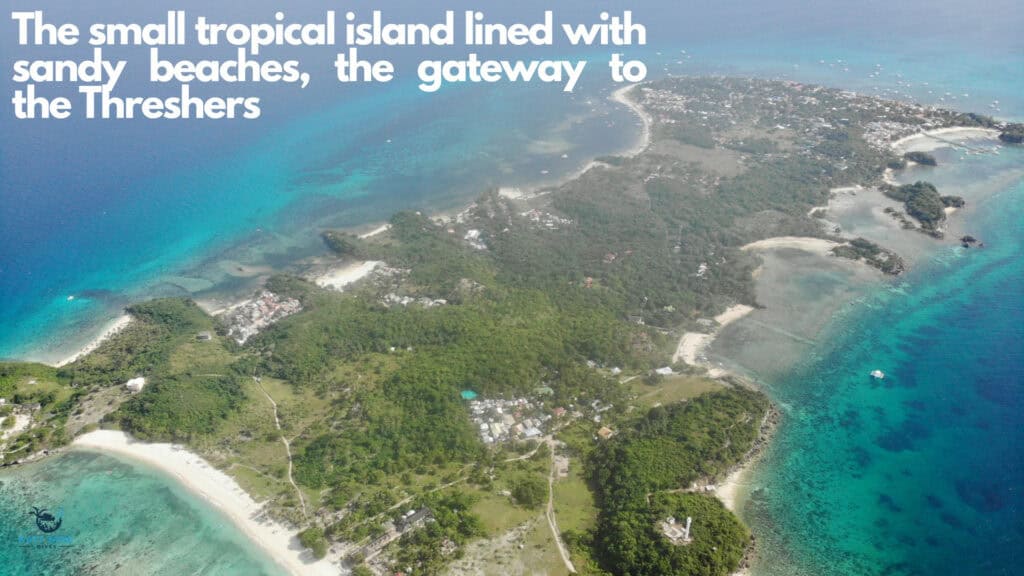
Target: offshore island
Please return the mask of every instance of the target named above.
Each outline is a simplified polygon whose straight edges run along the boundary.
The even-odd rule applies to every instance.
[[[885,100],[801,83],[717,77],[666,79],[621,90],[613,96],[636,111],[644,123],[642,142],[631,152],[597,159],[563,184],[533,191],[494,190],[463,210],[439,217],[403,211],[369,233],[324,232],[328,256],[308,264],[304,273],[274,275],[254,297],[215,312],[183,298],[135,303],[101,341],[58,367],[16,362],[0,363],[0,451],[4,466],[26,465],[67,448],[119,454],[164,469],[219,508],[289,573],[418,574],[730,574],[744,567],[758,547],[736,514],[731,477],[764,445],[780,415],[751,380],[709,360],[705,349],[723,327],[764,306],[756,290],[767,251],[797,249],[834,259],[875,278],[899,275],[913,262],[900,247],[849,234],[830,217],[854,203],[920,243],[984,244],[984,230],[954,235],[950,221],[966,201],[924,181],[900,185],[893,176],[910,165],[936,163],[921,140],[960,144],[968,137],[1017,142],[1022,130],[987,117]]]

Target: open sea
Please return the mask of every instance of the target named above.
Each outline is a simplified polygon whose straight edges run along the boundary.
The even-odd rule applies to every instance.
[[[902,2],[730,2],[710,6],[662,1],[637,3],[634,19],[648,24],[648,48],[590,50],[583,83],[572,96],[553,86],[451,87],[431,96],[420,93],[409,78],[383,87],[340,87],[331,81],[315,82],[303,93],[277,86],[254,89],[265,99],[264,118],[255,122],[17,122],[6,112],[0,151],[0,357],[55,360],[90,339],[128,303],[157,294],[222,299],[253,289],[254,275],[324,252],[317,235],[322,228],[377,223],[397,209],[448,210],[488,188],[554,181],[599,155],[623,150],[637,139],[637,118],[605,99],[610,90],[602,61],[614,50],[647,61],[652,75],[719,73],[795,79],[1024,120],[1024,8],[1010,0],[968,5],[950,0]],[[754,528],[762,555],[755,575],[1016,574],[1023,545],[1024,452],[1022,307],[1024,194],[1020,178],[999,180],[1001,189],[972,214],[987,246],[982,250],[947,249],[900,280],[898,290],[888,285],[829,330],[834,335],[792,373],[765,386],[787,412],[786,420],[751,480],[757,487],[745,520]],[[103,456],[75,453],[0,474],[0,574],[93,573],[247,574],[278,570],[217,513],[158,473]],[[933,174],[944,193],[1024,164],[1024,151],[1007,149],[1000,154]],[[62,508],[73,548],[25,548],[17,539],[33,529],[27,507]],[[485,9],[526,20],[552,7],[563,20],[593,18],[593,2],[573,0],[553,6],[533,0]],[[96,19],[97,8],[47,0],[32,5],[83,23]],[[156,19],[166,7],[111,1],[118,18]],[[0,46],[4,67],[21,55],[9,21]],[[174,7],[228,17],[231,7],[184,2]],[[395,14],[433,15],[429,6],[380,3]],[[329,61],[303,56],[313,73],[330,76]],[[288,13],[306,17],[327,8],[306,1]],[[140,71],[129,72],[124,89],[143,91]],[[247,10],[273,12],[279,6],[257,1]],[[876,367],[889,376],[876,384],[865,375]],[[399,66],[415,58],[404,51],[394,57]],[[445,8],[481,7],[463,0]]]

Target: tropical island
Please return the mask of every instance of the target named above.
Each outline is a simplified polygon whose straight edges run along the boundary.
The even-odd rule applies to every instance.
[[[1024,124],[1010,124],[1003,129],[999,136],[1000,140],[1008,143],[1017,144],[1024,143]]]
[[[925,181],[899,187],[886,182],[887,172],[918,160],[894,150],[892,142],[931,129],[998,126],[988,118],[797,83],[729,78],[679,78],[637,86],[618,96],[644,118],[645,140],[636,154],[600,158],[574,179],[527,195],[488,190],[466,209],[445,218],[404,210],[370,235],[331,230],[322,234],[331,265],[343,271],[320,278],[275,274],[253,298],[215,316],[188,299],[158,299],[129,306],[130,323],[90,352],[60,368],[19,362],[0,363],[0,450],[4,465],[32,462],[99,428],[119,430],[140,441],[181,443],[226,474],[308,550],[309,563],[358,573],[449,573],[730,574],[739,568],[753,545],[749,531],[713,494],[713,487],[761,446],[777,416],[766,397],[742,377],[714,371],[679,354],[687,335],[712,333],[728,310],[757,308],[753,277],[760,256],[744,247],[772,238],[808,238],[828,246],[832,253],[896,275],[905,268],[895,249],[844,234],[814,215],[842,187],[859,186],[903,203],[906,225],[939,237],[947,208],[963,204]]]

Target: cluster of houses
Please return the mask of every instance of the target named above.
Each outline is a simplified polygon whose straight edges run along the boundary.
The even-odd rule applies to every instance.
[[[299,300],[280,296],[269,291],[264,290],[254,298],[230,309],[224,313],[223,318],[228,327],[228,335],[238,343],[243,344],[262,329],[288,316],[300,312],[302,308]]]
[[[542,406],[526,398],[519,398],[510,400],[499,399],[469,400],[469,408],[473,422],[478,426],[481,439],[486,445],[522,439],[535,439],[541,437],[549,427],[553,414],[544,414]],[[556,407],[554,414],[564,414],[566,410]]]
[[[855,113],[861,117],[869,115],[877,119],[864,125],[864,140],[878,150],[888,151],[892,141],[922,131],[957,123],[956,113],[905,101],[887,100],[847,91],[839,91],[793,82],[774,82],[754,80],[731,80],[723,82],[694,82],[680,90],[642,87],[637,91],[645,109],[649,111],[655,123],[669,126],[682,123],[709,128],[718,143],[747,154],[750,122],[776,123],[767,131],[781,135],[780,141],[790,140],[796,145],[794,149],[765,150],[754,154],[786,154],[817,155],[813,143],[855,124]],[[671,177],[680,177],[676,169]],[[896,95],[879,93],[882,97]],[[848,112],[850,117],[841,117]]]
[[[557,216],[545,211],[537,209],[533,209],[528,211],[520,213],[521,217],[525,218],[532,223],[551,230],[557,230],[561,227],[572,225],[572,220],[567,218]]]
[[[470,229],[465,234],[463,238],[470,246],[478,250],[487,250],[487,247],[483,240],[481,231],[477,229]]]
[[[390,307],[394,305],[398,306],[407,307],[414,304],[427,308],[446,305],[449,303],[446,299],[434,299],[426,297],[422,297],[400,296],[394,293],[389,293],[380,298],[380,303],[386,307]]]
[[[865,124],[863,138],[873,147],[880,150],[888,150],[892,141],[936,127],[932,122],[926,122],[919,124],[909,124],[902,122],[890,120],[879,120]]]

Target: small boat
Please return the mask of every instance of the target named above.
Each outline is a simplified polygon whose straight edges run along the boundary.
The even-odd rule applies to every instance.
[[[881,370],[876,369],[870,372],[870,376],[876,379],[882,379],[886,376],[885,375]]]

